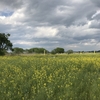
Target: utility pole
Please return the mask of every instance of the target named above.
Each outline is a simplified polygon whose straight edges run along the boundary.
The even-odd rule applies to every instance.
[[[45,54],[45,49],[44,51],[44,56]]]

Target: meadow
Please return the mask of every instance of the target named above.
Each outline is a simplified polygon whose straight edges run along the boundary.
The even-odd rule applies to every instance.
[[[42,55],[22,56],[8,56],[0,57],[0,100],[100,100],[100,54],[73,54],[67,55]]]

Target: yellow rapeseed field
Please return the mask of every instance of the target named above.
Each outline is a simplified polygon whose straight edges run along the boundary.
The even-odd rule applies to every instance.
[[[100,54],[75,54],[69,55],[65,54],[67,55],[43,55],[23,56],[8,56],[0,57],[0,100],[100,100]]]

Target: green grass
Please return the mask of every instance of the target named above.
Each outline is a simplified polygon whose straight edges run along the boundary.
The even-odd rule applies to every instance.
[[[44,55],[24,56],[8,56],[0,57],[0,99],[3,100],[100,100],[100,55],[98,54],[74,54],[70,55]]]

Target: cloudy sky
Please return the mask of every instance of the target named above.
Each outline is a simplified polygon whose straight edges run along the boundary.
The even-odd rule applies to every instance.
[[[65,49],[66,50],[70,49],[75,50],[84,50],[82,51],[91,50],[100,50],[100,0],[0,0],[0,33],[9,33],[11,34],[10,39],[13,44],[14,47],[28,48],[41,47],[48,49],[46,50],[51,50],[57,47],[61,47]]]

